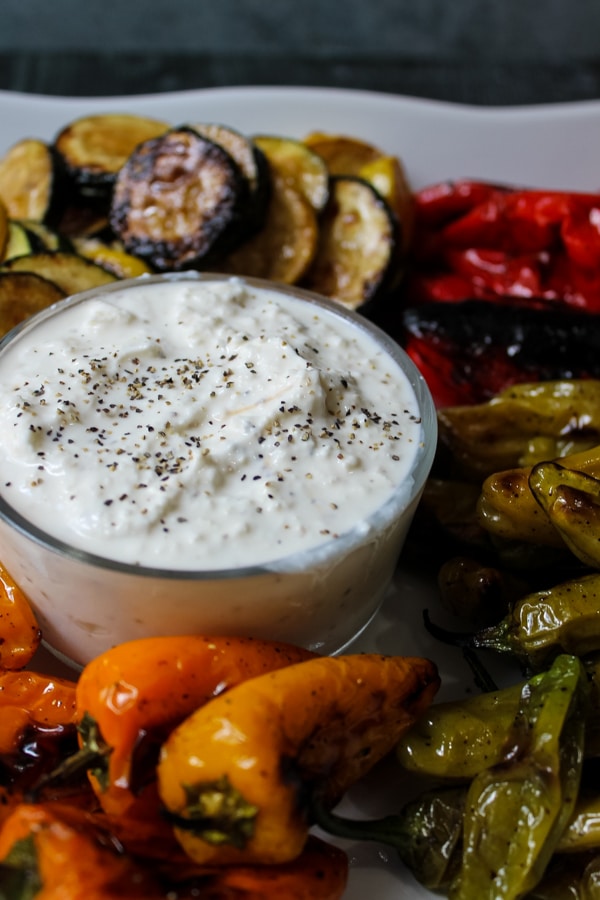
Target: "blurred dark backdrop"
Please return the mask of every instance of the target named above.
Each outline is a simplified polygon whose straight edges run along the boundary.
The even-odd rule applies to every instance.
[[[83,0],[3,0],[0,29],[0,89],[60,95],[108,95],[248,84],[269,85],[337,86],[394,92],[476,104],[523,104],[600,98],[600,2],[596,0],[270,0]]]

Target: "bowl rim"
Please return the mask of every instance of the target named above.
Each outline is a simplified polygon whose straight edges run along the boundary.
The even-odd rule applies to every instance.
[[[241,276],[209,271],[184,270],[184,271],[147,274],[107,283],[66,297],[19,323],[0,339],[0,356],[48,319],[53,318],[65,310],[94,299],[146,284],[182,281],[205,282],[236,282],[249,287],[304,300],[366,333],[389,355],[404,374],[413,392],[420,414],[421,439],[410,471],[395,487],[385,501],[371,513],[335,538],[252,565],[212,569],[194,569],[140,565],[117,560],[79,548],[54,536],[22,515],[0,494],[0,521],[27,539],[47,550],[67,559],[112,572],[151,579],[207,581],[262,576],[276,572],[301,572],[349,554],[363,544],[368,535],[386,528],[419,497],[432,466],[437,444],[438,429],[436,408],[427,384],[416,365],[397,341],[381,328],[358,312],[324,296],[303,288],[248,276]]]

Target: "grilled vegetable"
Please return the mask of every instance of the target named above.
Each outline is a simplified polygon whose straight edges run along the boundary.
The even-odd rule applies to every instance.
[[[149,265],[142,260],[126,252],[118,242],[107,244],[97,238],[89,237],[73,239],[74,250],[81,256],[92,261],[121,279],[137,277],[143,274],[151,274],[153,270]]]
[[[572,579],[543,590],[531,592],[517,602],[498,624],[483,629],[471,637],[470,644],[476,648],[486,648],[513,655],[529,667],[539,670],[560,653],[570,653],[582,657],[600,650],[600,574],[595,572],[576,579]]]
[[[485,403],[447,407],[438,411],[439,439],[454,472],[459,472],[467,479],[478,480],[511,467],[520,467],[568,455],[600,444],[600,379],[570,379],[568,380],[526,383],[506,388]]]
[[[57,899],[67,897],[71,900],[114,900],[119,897],[143,900],[165,900],[165,895],[156,879],[142,867],[110,846],[110,836],[97,827],[84,811],[62,804],[31,804],[21,803],[12,812],[4,823],[0,832],[0,895],[5,897]]]
[[[513,189],[503,186],[460,181],[430,186],[416,195],[416,213],[417,225],[413,249],[414,263],[411,279],[411,295],[425,299],[449,302],[473,297],[485,299],[513,296],[521,306],[529,305],[531,299],[542,298],[556,305],[596,312],[600,307],[600,240],[595,222],[600,208],[600,194],[559,191]]]
[[[401,308],[390,304],[382,313],[381,324],[403,345],[426,379],[438,407],[485,402],[511,385],[526,382],[600,377],[600,337],[588,312],[554,308],[544,305],[538,308],[525,307],[512,300],[500,303],[488,301],[467,300],[459,303],[432,302]],[[410,305],[410,296],[405,294],[406,303]]]
[[[555,461],[541,462],[534,466],[529,477],[529,486],[534,496],[547,515],[550,521],[574,555],[586,565],[595,569],[600,568],[600,550],[599,546],[600,534],[600,479],[586,473],[562,466]]]
[[[335,804],[345,791],[389,751],[431,701],[440,683],[434,665],[422,659],[364,655],[312,659],[247,681],[201,707],[172,732],[162,748],[158,769],[159,791],[183,848],[193,860],[218,864],[243,862],[274,863],[293,859],[300,854],[306,842],[310,820],[306,806],[309,794],[320,799],[326,807]]]
[[[287,284],[295,284],[304,276],[315,255],[319,235],[317,218],[314,209],[299,191],[287,183],[278,173],[272,176],[271,193],[265,222],[261,230],[221,261],[218,268],[228,273],[263,278]]]
[[[29,272],[4,272],[0,271],[0,337],[30,316],[42,310],[64,298],[67,294],[58,285],[39,275]]]
[[[246,182],[234,160],[221,146],[202,136],[192,128],[171,129],[164,135],[144,142],[137,147],[120,170],[115,184],[110,213],[111,227],[129,253],[140,257],[158,270],[176,270],[200,266],[226,249],[231,239],[239,240],[246,193]]]
[[[0,563],[0,669],[21,669],[29,663],[40,643],[41,633],[35,616],[25,595]]]
[[[72,249],[69,240],[55,228],[51,227],[45,223],[28,219],[23,219],[18,221],[26,230],[29,236],[32,247],[32,252],[39,252],[44,250],[53,251],[59,250],[64,251]]]
[[[152,753],[171,728],[213,696],[248,678],[314,656],[310,651],[284,644],[243,638],[223,637],[183,636],[150,638],[125,643],[105,652],[90,662],[80,674],[77,689],[77,704],[80,720],[88,719],[87,734],[95,740],[92,747],[85,747],[81,761],[92,770],[92,780],[105,809],[118,814],[131,805],[143,782],[144,775],[135,764],[144,746]],[[125,695],[136,702],[123,703]]]
[[[8,224],[8,239],[6,243],[3,257],[0,257],[0,262],[3,263],[9,259],[31,253],[34,249],[34,240],[29,232],[17,221],[11,220]]]
[[[259,228],[264,224],[271,188],[271,177],[269,165],[261,147],[253,140],[228,126],[212,123],[194,123],[190,127],[203,136],[224,148],[237,164],[246,181],[248,190],[246,204],[247,208],[244,212],[244,226],[248,233]]]
[[[31,219],[35,221],[51,221],[56,217],[63,201],[64,183],[55,155],[50,147],[42,140],[27,138],[12,146],[0,160],[0,197],[12,219]]]
[[[288,862],[271,866],[253,865],[239,865],[228,867],[204,867],[182,860],[181,855],[171,863],[161,864],[160,871],[175,896],[184,900],[193,900],[197,896],[209,900],[285,900],[340,900],[344,896],[348,875],[348,858],[345,852],[311,834],[300,857]]]
[[[561,548],[566,548],[564,540],[553,524],[547,513],[536,499],[530,485],[532,467],[525,466],[494,473],[484,480],[478,504],[478,515],[481,525],[495,538]],[[595,478],[600,477],[600,447],[595,446],[560,458],[560,465]]]
[[[59,131],[53,142],[54,149],[62,161],[66,171],[79,192],[104,195],[112,188],[117,174],[137,145],[166,132],[169,127],[167,123],[141,116],[124,113],[108,113],[86,116],[72,121]]]
[[[396,157],[389,156],[377,147],[354,137],[317,132],[313,132],[305,138],[305,144],[324,160],[331,175],[350,175],[359,177],[369,182],[386,201],[396,217],[400,227],[400,239],[403,249],[407,250],[412,240],[414,212],[414,198],[400,160]]]
[[[0,273],[28,273],[39,276],[55,284],[58,289],[65,295],[69,295],[105,284],[111,283],[118,279],[106,269],[75,253],[69,252],[57,251],[55,252],[43,252],[14,258],[5,262],[0,268]]]
[[[450,803],[432,804],[428,797],[423,807],[414,806],[398,818],[391,816],[378,823],[354,823],[317,813],[319,824],[330,832],[343,836],[384,841],[399,849],[404,860],[417,866],[415,873],[433,886],[447,886],[448,896],[454,900],[473,898],[494,900],[522,898],[540,881],[574,811],[581,775],[583,756],[584,724],[588,703],[586,679],[581,662],[573,656],[559,656],[548,671],[532,678],[523,688],[506,755],[500,764],[492,764],[476,774],[468,786],[462,820],[462,841],[459,832],[462,803],[459,794]],[[462,844],[459,867],[453,857]]]
[[[306,287],[333,299],[352,309],[365,306],[383,292],[393,269],[397,247],[397,227],[387,204],[369,183],[357,177],[335,176],[330,181],[330,196],[321,216],[319,234],[315,258],[303,281]]]
[[[266,156],[269,164],[286,183],[300,192],[318,213],[324,208],[329,194],[329,172],[326,164],[322,157],[308,147],[304,142],[290,138],[270,135],[259,135],[254,137],[254,142]]]

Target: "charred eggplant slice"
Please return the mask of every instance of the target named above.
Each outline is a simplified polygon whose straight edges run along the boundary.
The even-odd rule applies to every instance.
[[[164,135],[139,144],[117,175],[111,206],[110,225],[128,252],[142,258],[159,271],[178,270],[206,265],[238,235],[245,199],[245,181],[236,163],[224,148],[188,127],[171,130]]]
[[[66,296],[101,285],[110,283],[117,280],[117,276],[95,263],[73,252],[51,251],[16,257],[5,262],[0,268],[0,274],[8,272],[24,272],[34,274],[54,283]]]
[[[13,145],[0,160],[0,197],[11,219],[30,219],[36,221],[52,221],[57,214],[57,207],[63,195],[64,180],[56,157],[51,147],[41,140],[27,138]]]
[[[36,274],[25,272],[0,273],[0,337],[29,317],[64,298],[66,294],[59,286]]]
[[[329,193],[329,172],[325,161],[305,144],[301,141],[295,139],[270,135],[257,135],[253,140],[265,155],[272,169],[305,197],[318,213],[323,209],[327,201]]]
[[[117,174],[137,145],[166,132],[170,127],[166,122],[130,114],[107,113],[82,117],[66,125],[54,139],[54,149],[62,161],[69,177],[81,192],[105,195],[112,186]]]
[[[308,288],[333,299],[350,308],[356,309],[374,301],[386,288],[395,263],[397,248],[397,223],[388,205],[371,184],[360,178],[352,176],[337,176],[331,178],[329,199],[320,219],[319,239],[315,258],[303,283]]]

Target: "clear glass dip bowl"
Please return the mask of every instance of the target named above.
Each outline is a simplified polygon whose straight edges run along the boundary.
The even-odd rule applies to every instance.
[[[28,597],[38,617],[46,646],[60,658],[78,667],[116,643],[147,636],[190,633],[237,634],[288,641],[326,653],[340,652],[365,629],[379,608],[395,570],[406,535],[432,464],[437,438],[436,412],[429,390],[414,364],[396,342],[360,315],[308,292],[252,279],[236,279],[252,288],[273,290],[313,305],[321,314],[338,317],[369,336],[389,356],[413,389],[421,421],[421,437],[411,470],[373,514],[349,525],[348,530],[311,548],[292,553],[265,564],[211,569],[209,559],[203,568],[186,570],[122,563],[70,545],[31,522],[13,508],[4,496],[0,496],[0,560]],[[41,324],[75,305],[145,284],[151,286],[166,281],[219,282],[230,278],[223,275],[185,273],[174,275],[150,276],[118,282],[71,297],[33,317],[9,333],[0,344],[0,360],[10,349],[26,352]]]

